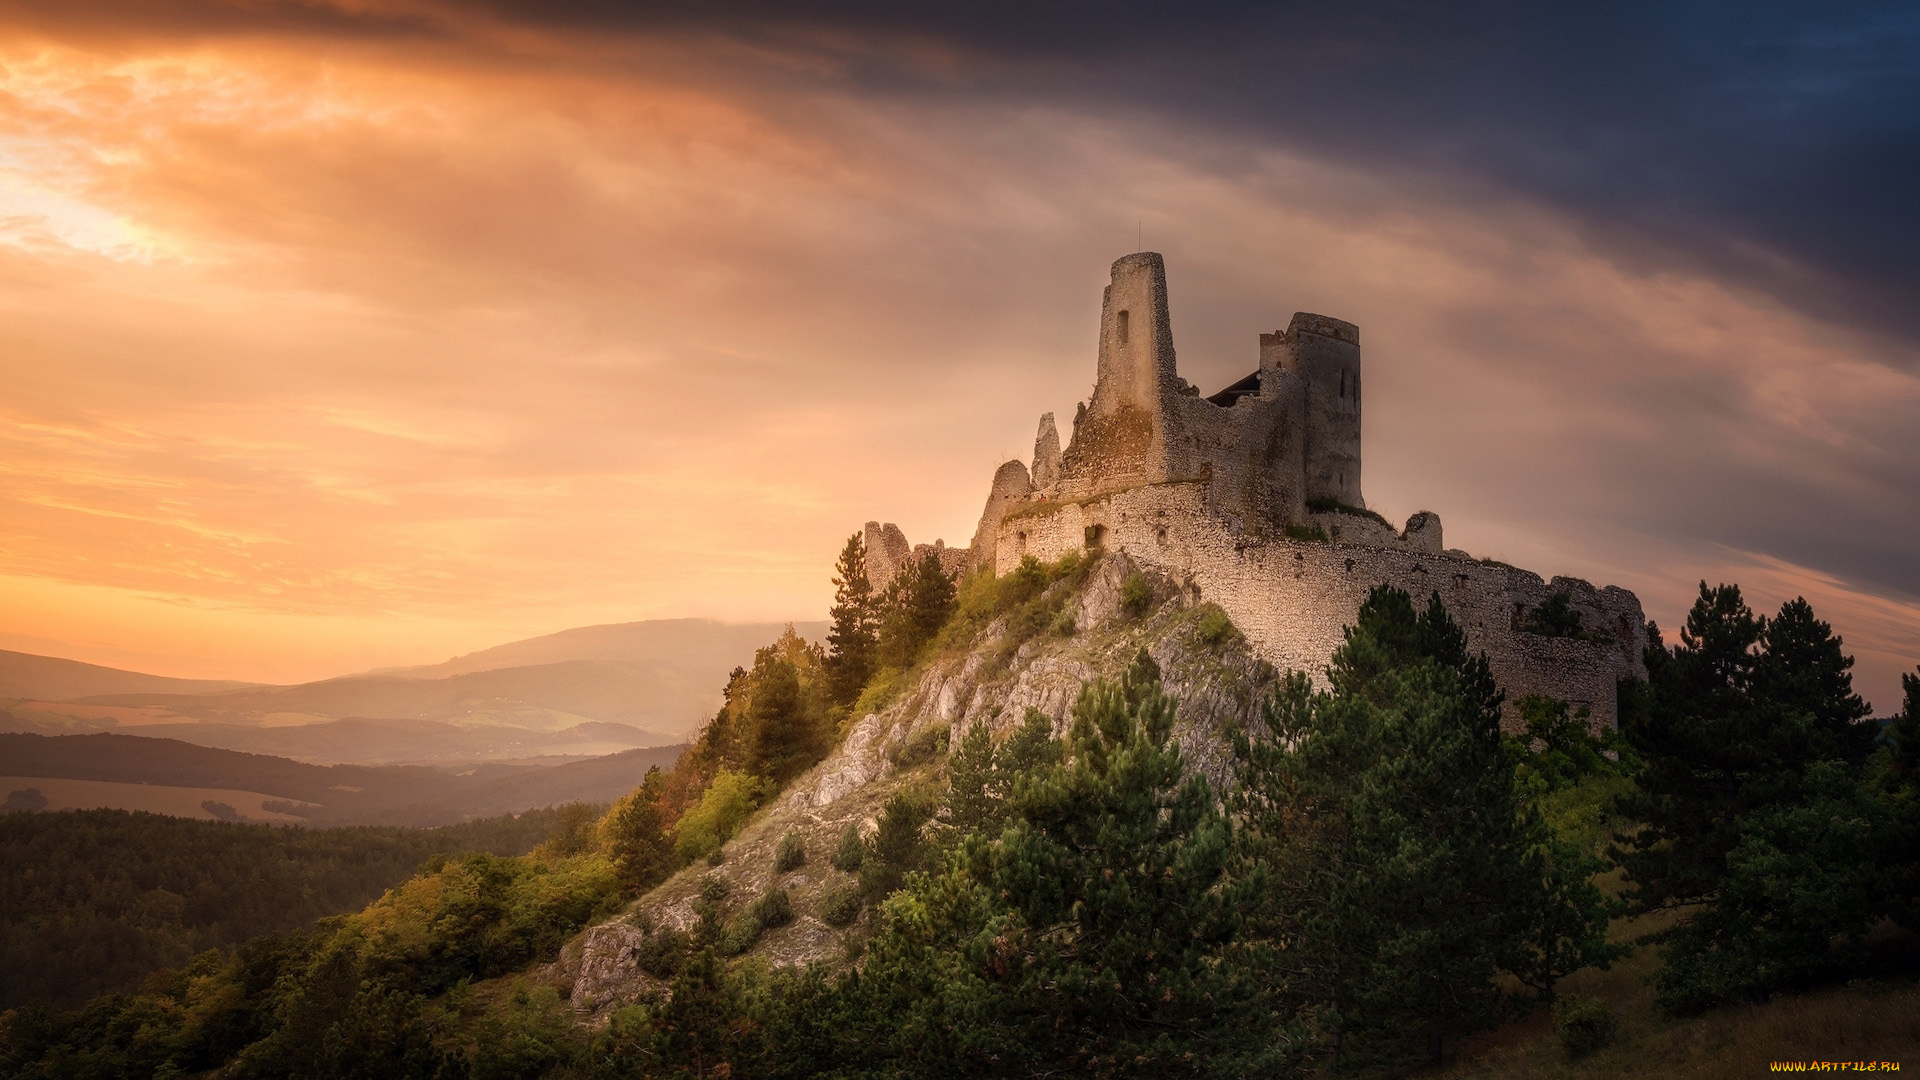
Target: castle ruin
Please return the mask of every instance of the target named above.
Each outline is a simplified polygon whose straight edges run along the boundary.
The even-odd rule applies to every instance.
[[[1177,372],[1164,263],[1158,253],[1135,253],[1114,262],[1102,307],[1093,396],[1079,406],[1064,450],[1052,413],[1041,416],[1032,462],[1009,461],[998,468],[970,547],[910,547],[897,526],[867,524],[868,577],[878,588],[919,552],[934,551],[948,569],[975,567],[1006,574],[1027,555],[1049,562],[1075,550],[1114,549],[1170,575],[1191,595],[1221,605],[1261,658],[1320,677],[1370,589],[1385,582],[1407,589],[1419,602],[1437,591],[1507,693],[1510,725],[1518,719],[1513,703],[1531,693],[1549,694],[1589,709],[1596,726],[1616,724],[1616,683],[1644,673],[1645,621],[1638,599],[1628,590],[1562,577],[1551,579],[1443,546],[1440,518],[1423,510],[1397,529],[1366,507],[1361,486],[1361,365],[1358,327],[1331,317],[1296,312],[1285,331],[1260,335],[1255,371],[1208,397]],[[1578,630],[1543,627],[1535,614],[1558,595],[1579,615]]]

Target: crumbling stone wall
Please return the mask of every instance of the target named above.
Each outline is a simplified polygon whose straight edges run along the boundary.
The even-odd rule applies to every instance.
[[[910,545],[902,530],[895,524],[870,521],[864,527],[864,542],[866,547],[865,574],[871,587],[877,591],[886,587],[900,571],[931,553],[937,558],[943,570],[956,577],[975,564],[971,548],[950,548],[937,538],[932,544]],[[1020,476],[1024,478],[1026,469],[1021,465]]]
[[[1644,677],[1645,619],[1636,596],[1625,590],[1558,576],[1549,582],[1528,571],[1439,550],[1438,516],[1417,513],[1402,536],[1389,545],[1301,541],[1245,534],[1208,512],[1205,483],[1149,485],[1077,501],[1030,503],[1004,517],[996,543],[996,572],[1008,573],[1025,553],[1050,562],[1071,551],[1098,546],[1167,571],[1198,599],[1218,603],[1247,636],[1257,655],[1279,667],[1321,676],[1370,589],[1384,582],[1406,589],[1422,602],[1437,592],[1475,649],[1487,652],[1495,677],[1508,695],[1508,725],[1517,724],[1516,700],[1530,693],[1549,694],[1589,709],[1595,726],[1616,724],[1616,682],[1627,675]],[[1566,593],[1584,623],[1585,638],[1542,636],[1523,629],[1526,615],[1560,591]]]
[[[907,563],[911,556],[911,548],[902,530],[896,524],[868,521],[864,529],[864,543],[866,552],[865,569],[867,580],[875,590],[884,588]]]

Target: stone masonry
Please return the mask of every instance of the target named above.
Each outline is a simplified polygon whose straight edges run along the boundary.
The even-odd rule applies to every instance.
[[[1049,562],[1075,550],[1114,549],[1170,575],[1196,599],[1219,603],[1264,660],[1320,677],[1370,588],[1384,581],[1409,590],[1419,602],[1437,592],[1477,650],[1483,650],[1511,704],[1529,693],[1550,694],[1589,709],[1596,726],[1616,724],[1616,683],[1625,676],[1644,676],[1645,619],[1633,593],[1558,576],[1554,580],[1444,547],[1439,516],[1422,510],[1397,530],[1366,508],[1361,488],[1359,332],[1355,324],[1297,312],[1284,331],[1259,336],[1256,370],[1207,398],[1177,374],[1164,262],[1157,253],[1136,253],[1115,261],[1103,302],[1094,392],[1079,408],[1064,451],[1051,413],[1041,416],[1032,465],[1012,460],[999,467],[970,548],[910,548],[897,526],[867,524],[868,577],[879,588],[921,550],[937,550],[944,564],[1008,572],[1027,555]],[[1529,630],[1531,613],[1555,594],[1564,594],[1582,618],[1578,636],[1546,636]]]

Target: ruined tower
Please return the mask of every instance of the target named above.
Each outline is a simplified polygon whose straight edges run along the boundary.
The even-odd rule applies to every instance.
[[[1076,493],[1089,494],[1166,480],[1162,404],[1165,393],[1177,383],[1164,264],[1158,253],[1135,253],[1114,262],[1104,295],[1098,343],[1097,379],[1093,395],[1076,416],[1073,435],[1063,458],[1061,473]]]
[[[1357,325],[1309,313],[1296,313],[1286,331],[1260,335],[1260,375],[1283,370],[1299,379],[1304,391],[1303,469],[1306,499],[1311,503],[1363,508],[1360,465],[1361,429],[1360,396],[1360,354]]]

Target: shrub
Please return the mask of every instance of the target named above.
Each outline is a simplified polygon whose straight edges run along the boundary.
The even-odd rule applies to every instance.
[[[1326,543],[1330,542],[1330,538],[1324,529],[1317,525],[1310,526],[1294,524],[1286,526],[1284,532],[1288,539],[1297,541]]]
[[[1197,622],[1196,631],[1200,640],[1211,646],[1220,646],[1238,638],[1240,634],[1225,611],[1216,605],[1205,609]]]
[[[806,854],[804,845],[798,834],[790,831],[783,836],[777,846],[774,865],[777,873],[786,873],[796,869],[805,864]]]
[[[822,919],[830,925],[837,927],[844,927],[850,925],[859,917],[863,905],[859,889],[842,886],[834,889],[826,896],[822,908]]]
[[[1562,1045],[1570,1057],[1576,1059],[1590,1055],[1610,1043],[1617,1032],[1618,1018],[1609,1004],[1601,999],[1579,995],[1565,995],[1555,1001],[1552,1011],[1554,1028]]]
[[[713,867],[717,867],[721,865],[725,862],[725,852],[723,847],[715,847],[712,851],[708,853],[706,860],[708,866]]]
[[[849,823],[842,835],[837,847],[830,860],[833,867],[843,872],[854,873],[859,870],[864,860],[865,852],[865,844],[856,823]]]
[[[728,919],[718,935],[715,945],[720,955],[729,957],[741,955],[751,949],[763,929],[752,911],[739,913]]]
[[[1581,614],[1572,606],[1570,594],[1564,590],[1553,593],[1528,613],[1522,623],[1521,629],[1541,636],[1562,637],[1584,640],[1592,637],[1585,631]]]
[[[681,971],[691,947],[691,936],[683,930],[668,926],[645,936],[635,951],[635,960],[638,967],[648,974],[661,979],[670,979]]]
[[[893,701],[906,687],[907,683],[905,670],[897,666],[885,666],[876,671],[851,708],[850,717],[861,717],[880,711]]]
[[[731,888],[726,882],[711,875],[707,875],[702,878],[699,889],[699,897],[702,902],[713,905],[717,905],[723,903],[731,893]]]
[[[794,915],[790,897],[785,888],[771,887],[751,906],[750,913],[757,926],[763,930],[772,929],[787,925],[793,921]]]
[[[1138,617],[1146,613],[1152,605],[1154,597],[1151,583],[1142,572],[1134,571],[1124,580],[1121,590],[1121,601],[1123,609],[1131,616]]]
[[[934,726],[897,745],[890,751],[889,756],[895,765],[901,769],[909,769],[933,760],[948,749],[949,737],[949,727],[943,724]]]

